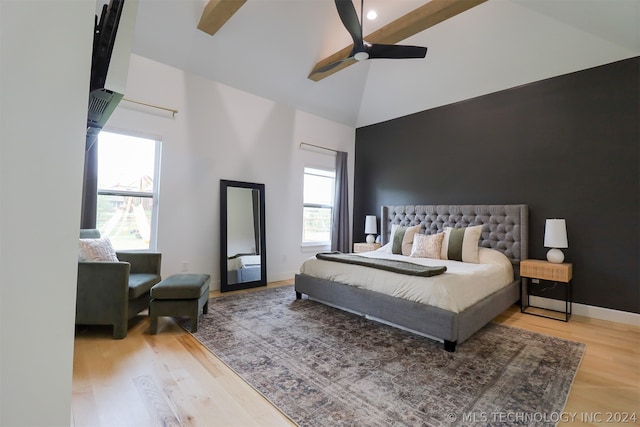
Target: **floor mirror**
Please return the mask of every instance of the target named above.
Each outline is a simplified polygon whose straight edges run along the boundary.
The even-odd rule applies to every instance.
[[[220,223],[221,249],[220,254],[221,292],[266,286],[265,212],[265,188],[264,184],[225,180],[220,180]]]

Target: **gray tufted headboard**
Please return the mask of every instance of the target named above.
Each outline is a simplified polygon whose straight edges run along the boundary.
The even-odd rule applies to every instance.
[[[426,234],[433,234],[443,231],[444,227],[454,227],[458,228],[477,225],[483,225],[479,246],[498,250],[505,254],[515,266],[519,265],[520,260],[528,258],[528,205],[417,205],[395,206],[382,206],[381,217],[381,227],[382,243],[388,243],[390,236],[391,225],[396,224],[407,226],[422,225],[420,232]]]

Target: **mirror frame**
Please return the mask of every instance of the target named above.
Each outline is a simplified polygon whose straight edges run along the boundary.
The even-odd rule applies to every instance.
[[[265,227],[265,185],[261,184],[237,181],[225,180],[220,180],[220,258],[221,292],[231,291],[263,286],[267,286],[266,265],[266,250]],[[228,275],[227,271],[228,265],[228,244],[227,240],[228,236],[227,225],[228,227],[227,208],[228,210],[227,197],[229,188],[242,188],[259,190],[259,224],[260,230],[259,234],[261,246],[260,254],[261,260],[261,279],[256,281],[228,284]]]

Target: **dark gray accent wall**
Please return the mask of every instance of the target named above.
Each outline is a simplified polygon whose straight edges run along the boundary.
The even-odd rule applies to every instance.
[[[355,150],[354,241],[364,241],[364,215],[374,213],[380,218],[380,205],[409,204],[493,204],[524,203],[529,205],[530,241],[529,253],[532,258],[545,259],[546,250],[543,246],[545,218],[566,218],[570,248],[564,250],[566,261],[574,264],[574,302],[631,312],[640,313],[640,57],[626,60],[545,80],[357,129]]]

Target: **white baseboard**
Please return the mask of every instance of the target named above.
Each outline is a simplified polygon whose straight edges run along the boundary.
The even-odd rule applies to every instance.
[[[268,274],[268,283],[287,280],[291,280],[294,279],[296,272],[283,272],[279,273],[273,274]]]
[[[640,314],[587,305],[576,303],[572,303],[572,313],[576,315],[603,320],[632,325],[640,327]],[[564,312],[565,308],[565,303],[564,301],[534,296],[530,296],[530,304],[538,307],[560,311]]]
[[[276,274],[272,275],[269,275],[268,279],[268,283],[273,282],[288,280],[292,280],[295,276],[296,272],[284,272]],[[210,291],[215,291],[221,289],[221,280],[211,280],[210,285]]]
[[[211,280],[210,285],[209,287],[210,291],[219,291],[221,288],[221,281],[219,280]]]

